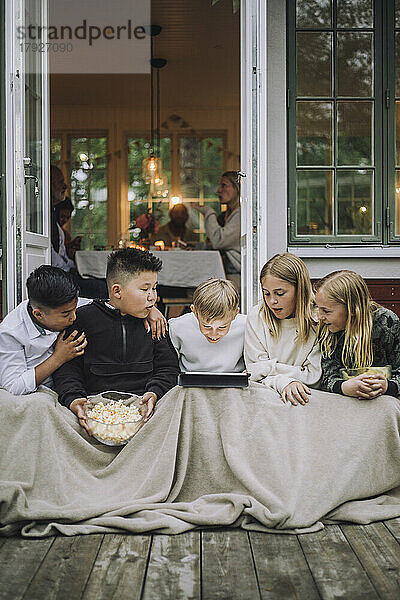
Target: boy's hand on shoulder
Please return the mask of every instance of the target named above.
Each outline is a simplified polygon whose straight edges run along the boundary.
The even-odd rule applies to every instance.
[[[145,416],[144,423],[147,422],[152,415],[154,410],[154,407],[157,401],[157,395],[153,392],[146,392],[142,397],[140,401],[140,404],[147,404],[147,411]]]
[[[70,405],[70,409],[78,418],[80,425],[87,431],[90,436],[91,434],[87,422],[86,416],[84,412],[83,406],[89,402],[87,398],[79,398],[72,401]]]
[[[78,332],[75,330],[64,340],[65,331],[60,332],[55,347],[53,355],[61,365],[83,354],[87,343],[84,332],[77,338]]]
[[[152,339],[157,339],[159,340],[166,335],[168,328],[167,320],[161,312],[154,306],[150,311],[148,317],[144,321],[144,325],[147,331],[151,330],[152,335]]]

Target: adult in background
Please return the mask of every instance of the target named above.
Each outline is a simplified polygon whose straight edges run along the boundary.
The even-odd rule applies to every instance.
[[[50,165],[51,181],[51,202],[52,206],[51,223],[51,241],[52,245],[51,252],[51,264],[71,273],[80,289],[80,296],[87,298],[108,298],[108,293],[105,279],[87,278],[83,278],[78,274],[74,260],[68,256],[65,240],[65,233],[59,222],[60,207],[64,206],[66,189],[67,189],[62,171],[54,165]],[[78,238],[74,238],[73,242],[77,243]]]
[[[81,244],[82,236],[77,236],[72,239],[69,231],[65,229],[65,225],[70,221],[74,208],[70,198],[66,197],[63,201],[56,205],[55,210],[57,222],[61,228],[63,232],[64,236],[64,243],[66,250],[68,258],[74,260],[75,254],[76,251],[81,249]]]
[[[196,235],[193,231],[186,226],[189,215],[188,211],[185,205],[181,203],[175,205],[170,209],[169,214],[170,220],[164,225],[159,228],[158,232],[152,235],[151,242],[162,240],[166,246],[171,246],[173,242],[186,242],[195,241]]]
[[[217,191],[219,201],[221,205],[226,205],[227,209],[218,218],[214,209],[208,206],[201,206],[197,204],[190,205],[204,215],[205,228],[208,239],[213,249],[220,250],[223,260],[227,278],[230,279],[237,289],[240,290],[240,273],[241,263],[240,240],[241,219],[240,216],[240,176],[238,171],[226,171],[221,177]]]
[[[68,257],[65,245],[65,234],[58,221],[58,205],[64,202],[67,187],[64,180],[64,176],[61,170],[54,165],[50,165],[51,181],[51,262],[52,266],[58,267],[68,272],[75,268],[75,262]]]

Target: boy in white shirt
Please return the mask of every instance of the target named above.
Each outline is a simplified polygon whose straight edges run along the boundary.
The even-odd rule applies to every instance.
[[[192,312],[169,320],[169,332],[171,340],[179,356],[179,364],[182,371],[235,372],[240,372],[244,370],[243,352],[246,315],[239,314],[239,295],[231,282],[223,279],[210,279],[198,286],[194,293],[191,308]]]
[[[32,272],[27,279],[28,300],[24,301],[8,314],[0,324],[0,387],[15,395],[20,395],[34,392],[40,384],[53,389],[52,373],[65,362],[82,354],[87,343],[84,333],[77,337],[78,331],[73,331],[65,340],[62,332],[74,322],[77,305],[92,302],[83,298],[78,301],[78,288],[70,274],[59,268],[47,265],[42,265]]]

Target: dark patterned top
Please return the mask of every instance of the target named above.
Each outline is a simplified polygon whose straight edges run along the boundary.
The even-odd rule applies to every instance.
[[[374,311],[373,320],[372,338],[373,358],[373,366],[382,366],[391,365],[392,373],[386,394],[398,397],[400,394],[400,319],[391,311],[383,307],[379,307]],[[327,358],[322,357],[322,388],[330,392],[338,393],[342,393],[341,386],[344,380],[341,375],[340,369],[345,368],[341,360],[344,338],[344,330],[335,334],[337,337],[337,345],[331,357]]]

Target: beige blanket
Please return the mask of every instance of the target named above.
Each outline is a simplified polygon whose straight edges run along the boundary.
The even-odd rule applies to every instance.
[[[387,395],[371,401],[361,401],[313,390],[310,402],[306,407],[284,405],[276,393],[258,384],[252,384],[249,389],[172,389],[157,405],[156,414],[123,449],[110,448],[94,441],[79,426],[74,415],[45,393],[16,397],[0,390],[0,535],[10,535],[20,531],[25,536],[47,536],[59,532],[70,535],[113,531],[179,533],[196,527],[230,525],[256,530],[293,533],[315,531],[323,527],[322,523],[344,520],[362,523],[400,516],[400,496],[394,488],[400,485],[400,401]]]

